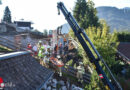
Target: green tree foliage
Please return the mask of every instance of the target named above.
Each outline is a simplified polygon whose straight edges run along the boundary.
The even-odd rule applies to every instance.
[[[116,49],[119,43],[117,42],[118,40],[117,36],[117,32],[111,33],[113,34],[109,33],[109,28],[105,22],[105,21],[102,22],[102,26],[101,28],[97,28],[97,29],[93,27],[89,27],[86,31],[87,34],[94,45],[98,51],[104,59],[106,63],[107,63],[110,68],[112,68],[112,66],[114,66],[117,62],[115,60],[115,53],[116,55],[115,47]],[[105,66],[104,69],[105,71]]]
[[[84,0],[77,0],[75,7],[73,12],[74,16],[79,24],[81,28],[84,28],[86,33],[97,50],[103,58],[109,67],[114,73],[118,71],[112,68],[116,65],[119,65],[119,62],[115,61],[115,56],[116,52],[115,48],[116,49],[119,43],[118,42],[117,32],[115,30],[115,32],[111,34],[110,31],[110,29],[106,22],[103,20],[102,19],[99,23],[98,21],[98,17],[96,15],[96,9],[94,7],[94,3],[91,1],[87,2]],[[88,85],[86,85],[85,89],[91,90],[95,89],[96,90],[104,90],[104,86],[102,82],[99,78],[95,70],[94,69],[92,64],[91,64],[89,59],[82,47],[81,44],[78,48],[78,50],[81,57],[82,55],[84,66],[90,66],[93,71],[91,78],[91,83]],[[99,63],[102,67],[108,77],[109,77],[108,71],[107,70],[102,62],[99,62]],[[72,30],[71,29],[69,33],[72,38],[73,38],[77,41],[78,41],[74,34]],[[92,49],[92,48],[87,41],[86,42],[94,55],[96,58],[96,55]]]
[[[126,32],[119,32],[117,33],[119,41],[122,42],[130,42],[130,32],[124,31]]]
[[[105,88],[102,82],[99,78],[96,72],[97,71],[94,71],[91,77],[91,82],[89,83],[90,84],[85,86],[85,90],[105,90]]]
[[[11,19],[11,12],[8,6],[6,6],[4,13],[3,21],[8,22],[6,23],[11,23],[12,22]]]
[[[86,29],[87,28],[90,26],[93,26],[98,27],[100,25],[98,21],[98,17],[96,16],[97,12],[95,7],[94,9],[94,3],[90,0],[88,1],[90,2],[86,2],[86,0],[77,0],[76,4],[73,11],[73,14],[75,18],[81,27],[82,28]]]
[[[94,44],[95,47],[104,59],[105,61],[114,73],[114,71],[113,66],[117,64],[118,62],[115,61],[115,54],[116,52],[114,48],[117,48],[118,43],[117,40],[118,40],[117,36],[117,32],[112,33],[114,34],[109,33],[109,28],[106,23],[105,21],[101,21],[101,27],[95,28],[97,27],[90,27],[87,29],[85,31],[93,44]],[[92,82],[87,86],[85,87],[91,90],[95,88],[97,90],[103,89],[103,87],[104,89],[103,84],[99,78],[96,72],[94,71],[92,75],[92,79],[91,77]],[[93,66],[89,61],[89,59],[85,53],[85,52],[82,47],[83,46],[79,46],[78,50],[82,57],[83,57],[83,61],[85,66],[88,65],[92,68],[93,68]],[[108,76],[109,76],[108,72],[103,64],[100,61],[100,64],[107,75]],[[73,34],[72,29],[69,34],[74,38],[75,38],[74,33]],[[93,51],[92,51],[94,55],[95,55]],[[92,50],[91,46],[90,49]],[[75,40],[77,40],[76,38]],[[88,46],[90,46],[89,44]]]

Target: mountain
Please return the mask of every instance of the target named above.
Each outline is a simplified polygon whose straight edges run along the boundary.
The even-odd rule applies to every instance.
[[[130,10],[130,7],[125,7],[124,9]]]
[[[102,19],[106,20],[107,24],[110,26],[110,31],[113,32],[115,28],[118,32],[123,31],[129,31],[130,33],[130,7],[126,7],[121,9],[116,8],[116,7],[103,6],[101,7],[97,7],[97,13],[98,11],[97,16],[100,18],[98,19]],[[62,33],[68,33],[70,29],[70,28],[69,24],[65,24],[63,25],[62,26]]]
[[[126,7],[121,9],[119,9],[115,7],[101,6],[103,7],[97,7],[97,13],[98,11],[97,15],[99,18],[100,19],[105,19],[108,25],[110,26],[111,31],[112,33],[115,28],[117,31],[130,31],[130,7]]]

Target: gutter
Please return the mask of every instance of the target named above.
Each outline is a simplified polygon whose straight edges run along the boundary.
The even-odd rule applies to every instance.
[[[44,86],[48,81],[49,79],[50,81],[51,77],[55,74],[54,73],[53,71],[52,73],[49,77],[47,81],[46,79],[45,83],[44,81],[43,84],[39,85],[41,86],[36,89],[37,90],[42,90],[42,89]]]

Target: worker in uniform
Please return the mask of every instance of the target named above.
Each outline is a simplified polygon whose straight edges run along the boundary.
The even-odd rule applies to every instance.
[[[77,75],[78,81],[82,83],[83,81],[83,75],[85,72],[85,70],[82,62],[79,62],[79,66],[77,68]]]
[[[48,68],[49,66],[49,54],[46,54],[44,57],[43,61],[44,65],[44,66]]]
[[[32,47],[30,43],[28,43],[27,48],[27,50],[32,50]]]
[[[29,43],[28,42],[27,49],[28,50],[31,52],[31,56],[33,56],[32,47],[33,46]]]
[[[78,57],[78,51],[75,46],[74,43],[70,42],[72,43],[69,43],[68,51],[67,56],[66,62],[67,60],[67,62],[72,59],[73,59],[72,66],[74,66],[74,64],[77,64],[79,60]]]
[[[50,45],[49,44],[47,45],[48,57],[50,56]]]
[[[32,49],[34,53],[34,57],[35,55],[36,57],[38,52],[36,51],[38,51],[37,44],[35,43]]]
[[[59,48],[59,53],[62,57],[63,50],[63,47],[61,42]]]
[[[65,44],[64,49],[64,54],[65,56],[68,52],[68,46],[69,45]]]
[[[46,44],[44,45],[45,49],[44,55],[45,55],[43,60],[45,67],[50,67],[48,66],[49,64],[49,53],[47,49],[48,49],[48,46]]]
[[[40,60],[40,64],[43,64],[44,65],[43,59],[45,55],[44,56],[45,49],[43,45],[42,46],[42,41],[39,41],[38,46],[38,57]]]
[[[56,44],[55,43],[54,52],[54,57],[57,57],[57,49],[58,45]]]

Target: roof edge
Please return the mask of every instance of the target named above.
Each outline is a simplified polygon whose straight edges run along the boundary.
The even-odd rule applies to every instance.
[[[8,59],[14,57],[15,57],[23,55],[31,53],[28,51],[18,51],[20,52],[15,52],[2,55],[0,55],[0,60],[3,60]]]
[[[40,84],[40,87],[35,90],[41,90],[47,82],[48,80],[52,79],[51,78],[54,74],[54,72],[52,73],[51,74],[48,79],[47,81],[46,79],[46,83],[45,81],[41,86]]]

